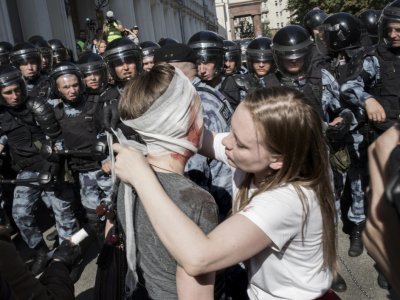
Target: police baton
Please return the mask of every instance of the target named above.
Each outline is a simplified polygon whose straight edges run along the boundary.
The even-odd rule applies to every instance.
[[[53,155],[59,156],[78,157],[89,157],[93,159],[95,161],[99,161],[104,160],[107,156],[107,155],[106,151],[107,147],[105,143],[99,141],[89,150],[73,150],[65,149],[61,150],[52,148],[50,145],[44,145],[41,149],[41,154],[44,158],[48,159],[49,158]]]
[[[38,176],[33,178],[19,179],[5,179],[1,177],[0,180],[0,184],[4,184],[23,185],[28,184],[37,183],[40,185],[45,185],[51,182],[52,181],[52,177],[51,173],[47,172],[40,172]]]

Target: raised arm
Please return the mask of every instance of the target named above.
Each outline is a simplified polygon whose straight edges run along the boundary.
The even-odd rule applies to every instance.
[[[194,276],[222,269],[248,259],[267,247],[271,245],[271,241],[263,231],[247,218],[239,214],[235,215],[224,222],[207,235],[174,204],[163,189],[143,155],[134,149],[114,144],[113,149],[118,153],[115,167],[116,173],[121,180],[132,185],[140,198],[152,224],[161,240],[167,249],[188,274]]]
[[[201,148],[199,150],[199,154],[200,154],[209,158],[214,159],[215,157],[214,149],[213,145],[214,141],[214,138],[217,133],[212,131],[210,131],[205,128],[204,128],[202,144]]]

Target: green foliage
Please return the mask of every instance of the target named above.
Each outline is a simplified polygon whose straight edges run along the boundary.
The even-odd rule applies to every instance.
[[[347,12],[356,15],[366,9],[372,8],[373,9],[381,9],[391,2],[387,0],[310,0],[306,1],[302,0],[288,0],[288,4],[287,8],[291,13],[291,22],[294,24],[303,24],[303,19],[306,13],[315,7],[319,7],[327,13],[330,14],[338,12]]]
[[[262,36],[265,37],[271,37],[272,35],[271,29],[269,27],[269,23],[262,23]]]

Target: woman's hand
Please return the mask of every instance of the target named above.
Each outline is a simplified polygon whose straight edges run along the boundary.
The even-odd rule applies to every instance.
[[[140,151],[135,149],[132,147],[124,146],[120,144],[113,144],[113,149],[116,154],[115,170],[116,174],[123,182],[128,183],[134,186],[136,179],[140,179],[147,171],[152,171],[144,155]]]

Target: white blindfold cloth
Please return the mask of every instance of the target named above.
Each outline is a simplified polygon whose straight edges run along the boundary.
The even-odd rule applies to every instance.
[[[158,156],[170,153],[177,153],[185,156],[189,151],[196,153],[199,146],[198,141],[191,142],[188,138],[188,133],[190,128],[198,118],[203,118],[201,101],[194,87],[186,76],[179,69],[175,68],[175,74],[170,84],[167,89],[151,106],[143,115],[135,119],[127,120],[121,120],[126,126],[130,127],[140,134],[146,145],[137,142],[132,140],[127,140],[120,129],[113,132],[117,137],[120,144],[127,146],[132,146],[146,155]],[[126,252],[128,268],[125,280],[127,297],[131,295],[135,288],[137,283],[136,262],[136,248],[133,215],[132,187],[126,184],[124,186],[124,199],[126,230]],[[111,154],[112,162],[112,172],[113,182],[115,181],[114,162],[113,154]]]
[[[127,126],[133,129],[140,134],[146,145],[141,144],[135,141],[129,141],[122,138],[120,144],[132,146],[141,151],[146,155],[149,154],[156,156],[172,153],[186,154],[188,150],[194,153],[198,152],[198,144],[195,144],[187,139],[187,134],[193,122],[193,114],[192,109],[195,110],[196,117],[202,118],[202,107],[199,100],[196,104],[196,100],[198,95],[194,87],[186,76],[179,69],[175,68],[175,74],[168,88],[151,106],[143,115],[138,118],[129,120],[120,120]],[[116,134],[118,138],[121,137],[122,132],[119,129]]]

